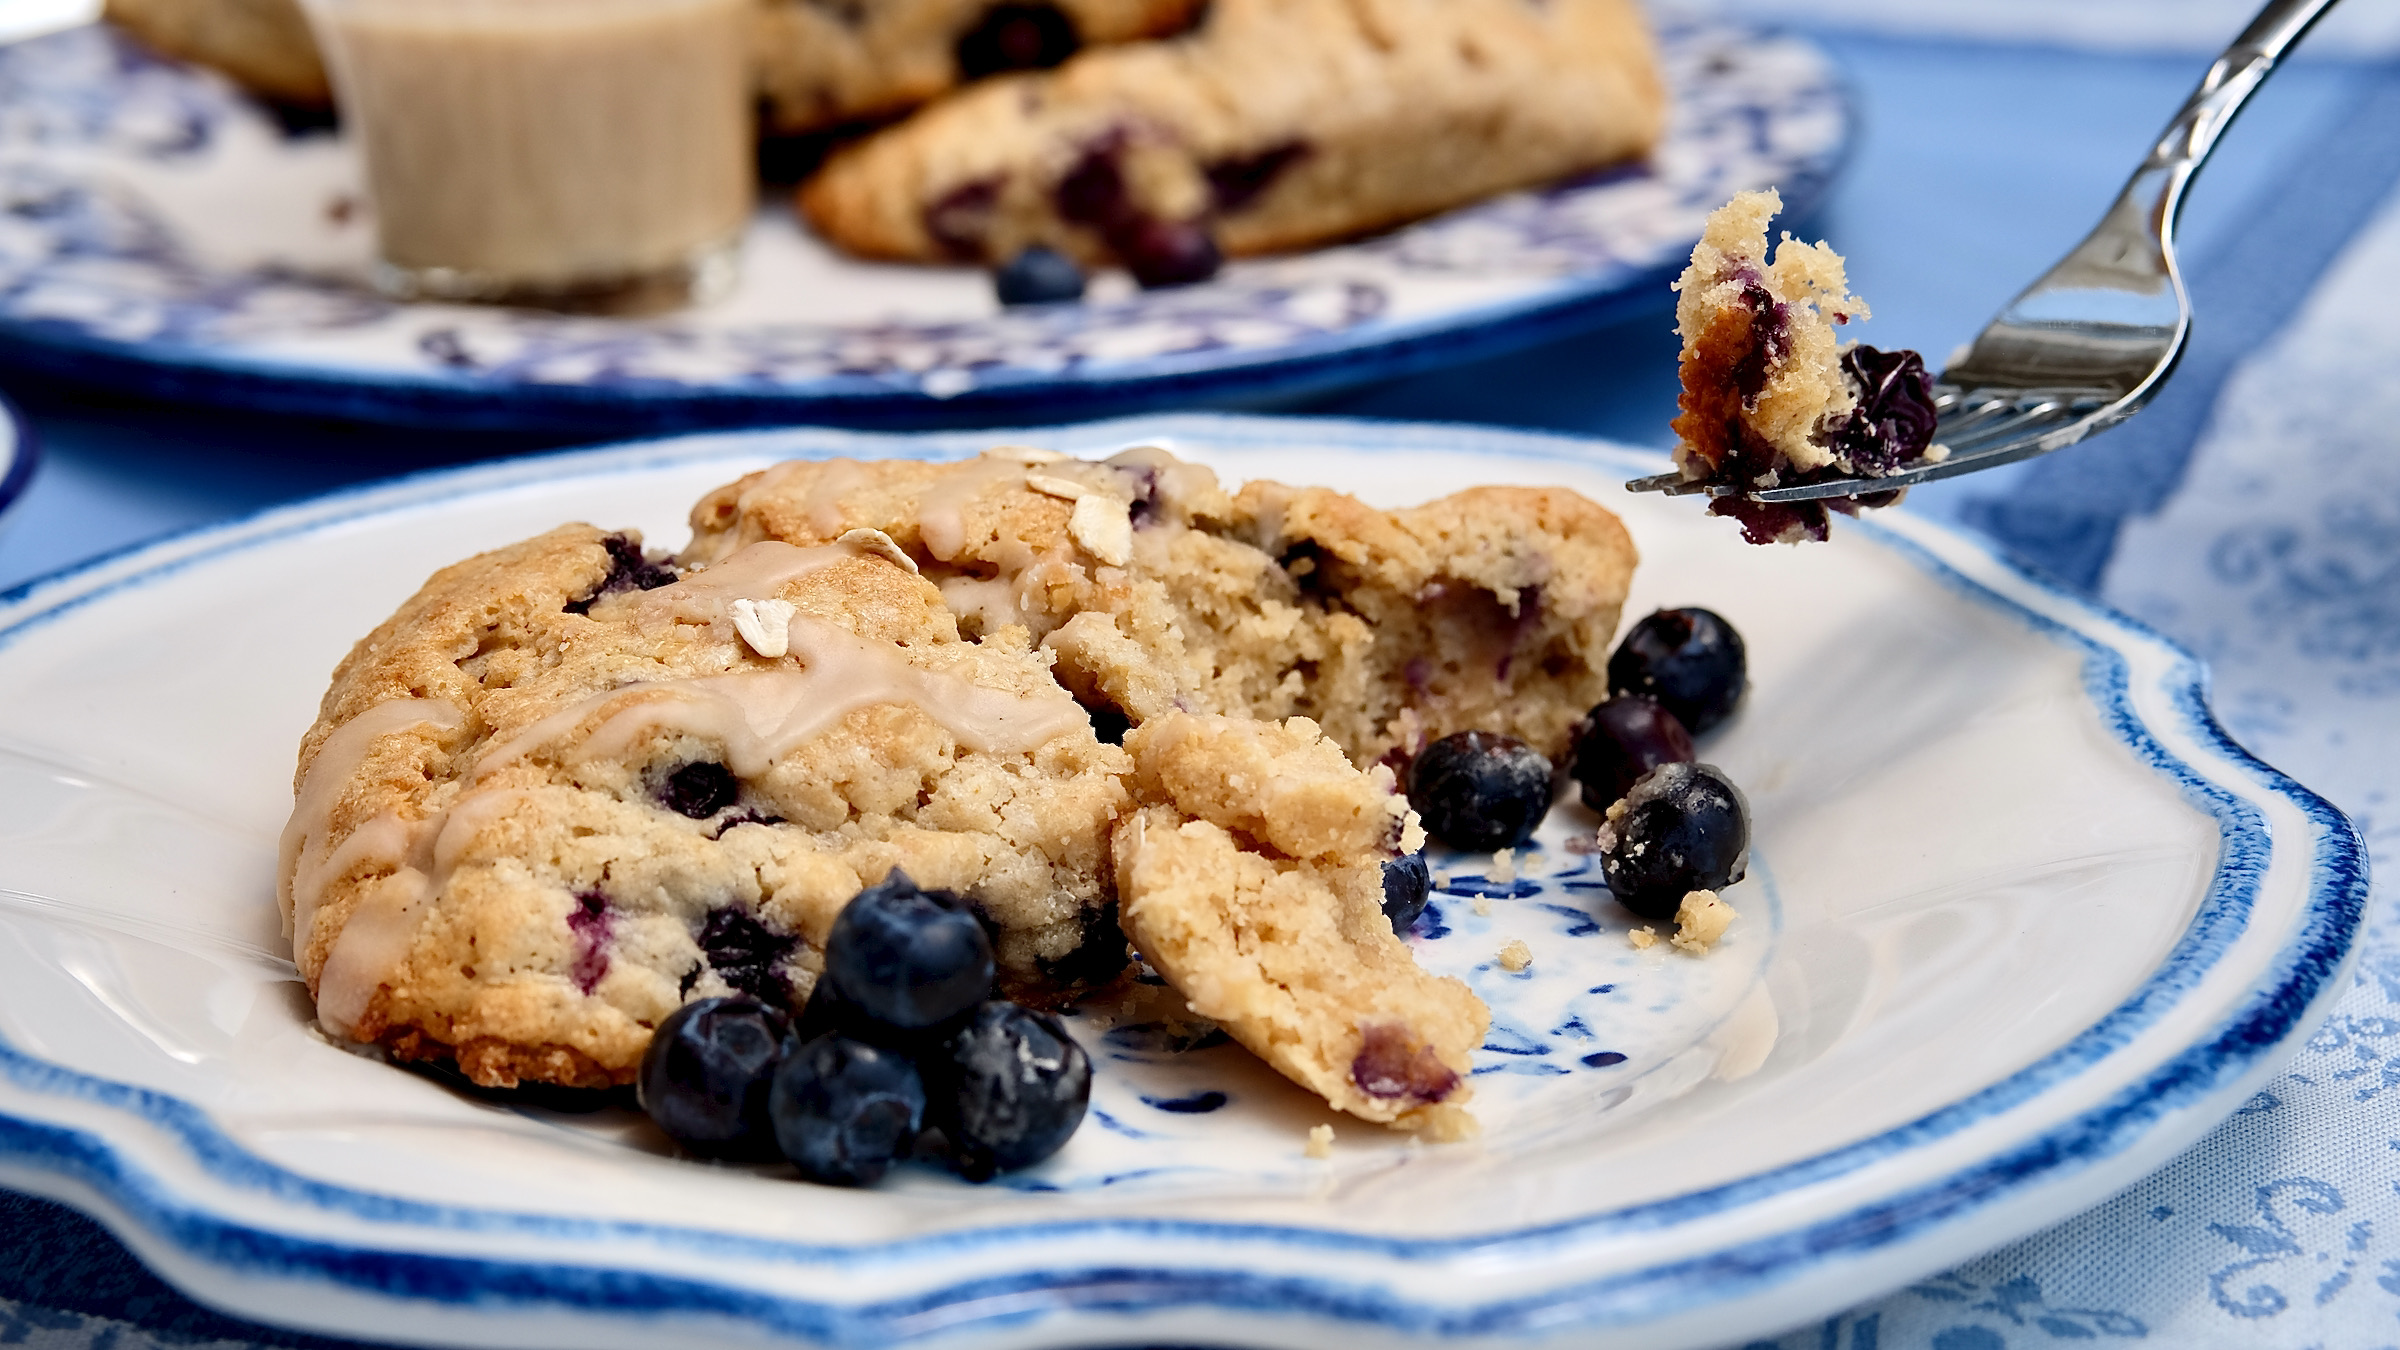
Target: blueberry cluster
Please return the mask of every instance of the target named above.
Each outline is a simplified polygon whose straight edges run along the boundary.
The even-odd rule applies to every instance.
[[[1634,625],[1607,665],[1611,696],[1585,716],[1573,743],[1571,771],[1589,808],[1611,815],[1600,834],[1602,873],[1613,895],[1636,914],[1657,921],[1671,921],[1689,891],[1724,889],[1745,875],[1749,837],[1747,807],[1738,789],[1720,769],[1697,762],[1696,741],[1729,718],[1747,689],[1745,645],[1735,628],[1711,610],[1688,608],[1657,611]]]
[[[825,970],[796,1024],[780,1010],[747,995],[687,1003],[660,1023],[639,1072],[638,1098],[660,1128],[697,1156],[746,1160],[787,1159],[809,1180],[840,1185],[872,1185],[896,1162],[916,1154],[925,1131],[939,1131],[953,1166],[974,1181],[1042,1161],[1064,1145],[1086,1113],[1091,1075],[1089,1058],[1054,1016],[991,997],[995,970],[989,935],[964,902],[949,892],[923,890],[897,870],[886,881],[854,898],[834,923],[825,952]]]

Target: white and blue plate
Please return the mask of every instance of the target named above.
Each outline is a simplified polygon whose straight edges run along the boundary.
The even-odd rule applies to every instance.
[[[763,202],[746,242],[741,282],[727,301],[682,315],[640,321],[383,301],[364,284],[374,231],[349,146],[327,134],[293,136],[215,75],[156,59],[105,27],[88,27],[0,48],[0,361],[14,368],[192,403],[417,425],[590,435],[803,421],[852,425],[986,425],[1305,393],[1508,350],[1636,312],[1659,311],[1708,211],[1741,189],[1779,185],[1795,218],[1822,196],[1853,134],[1849,97],[1826,55],[1800,38],[1677,20],[1661,31],[1673,111],[1666,139],[1648,163],[1491,200],[1354,244],[1233,264],[1208,284],[1151,293],[1104,273],[1087,303],[1000,310],[981,270],[855,262],[806,234],[780,193]]]
[[[1099,1066],[1090,1118],[1060,1156],[986,1187],[913,1165],[866,1192],[677,1159],[637,1115],[478,1100],[324,1040],[279,935],[273,875],[296,749],[336,661],[439,565],[579,518],[678,543],[687,504],[708,487],[786,456],[964,456],[1002,433],[883,436],[815,430],[720,434],[427,474],[181,537],[0,596],[0,1183],[91,1211],[159,1273],[203,1302],[263,1321],[381,1341],[593,1347],[1158,1344],[1707,1346],[1774,1331],[1865,1299],[2087,1206],[2166,1162],[2275,1072],[2340,987],[2367,886],[2359,837],[2333,807],[2231,744],[2209,713],[2199,664],[2153,632],[2011,570],[1979,545],[1903,512],[1840,527],[1829,545],[1755,549],[1690,503],[1622,491],[1657,460],[1612,446],[1465,428],[1189,416],[1018,433],[1087,454],[1162,442],[1224,473],[1328,484],[1395,505],[1490,482],[1566,484],[1622,510],[1645,556],[1628,613],[1700,603],[1747,635],[1752,693],[1703,751],[1748,790],[1756,837],[1732,933],[1705,958],[1629,941],[1632,925],[1574,845],[1596,822],[1567,803],[1522,857],[1439,857],[1440,890],[1412,941],[1424,964],[1472,983],[1494,1012],[1473,1076],[1480,1139],[1429,1146],[1335,1115],[1226,1044],[1178,1047],[1160,1027],[1076,1021]],[[1511,938],[1534,953],[1521,974],[1496,959]],[[1318,1123],[1337,1131],[1329,1159],[1305,1151]]]

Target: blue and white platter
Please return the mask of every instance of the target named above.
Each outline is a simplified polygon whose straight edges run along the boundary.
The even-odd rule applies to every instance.
[[[1290,396],[1506,350],[1635,312],[1659,311],[1708,211],[1742,188],[1779,185],[1795,219],[1818,200],[1853,133],[1848,95],[1825,54],[1799,38],[1677,20],[1661,31],[1673,103],[1668,135],[1649,163],[1492,200],[1355,244],[1232,265],[1210,284],[1151,293],[1104,273],[1086,303],[1001,311],[982,271],[850,261],[805,233],[780,193],[764,202],[746,240],[741,281],[728,300],[686,314],[640,321],[383,301],[364,284],[373,228],[349,146],[327,134],[293,136],[215,75],[153,58],[106,27],[87,27],[0,48],[0,364],[183,402],[394,423],[589,435],[802,421],[856,425],[989,425],[1005,419],[1058,420],[1184,403]]]
[[[636,1114],[480,1101],[323,1040],[280,937],[272,877],[296,748],[335,662],[437,566],[578,517],[680,543],[685,505],[710,486],[783,457],[968,455],[1004,433],[885,436],[817,430],[719,434],[423,475],[200,531],[0,597],[0,1047],[0,1183],[83,1207],[195,1299],[257,1320],[386,1342],[583,1347],[1216,1345],[1713,1346],[1776,1331],[1866,1299],[2083,1208],[2168,1161],[2274,1073],[2342,985],[2367,886],[2359,837],[2332,806],[2232,745],[2209,714],[2196,661],[2132,622],[2014,572],[1979,545],[1903,513],[1843,527],[1821,547],[1753,549],[1688,503],[1622,492],[1655,458],[1605,445],[1459,428],[1187,416],[1004,434],[1086,453],[1162,443],[1225,474],[1325,483],[1392,505],[1489,482],[1566,484],[1621,509],[1645,556],[1628,613],[1693,602],[1722,612],[1748,637],[1753,692],[1703,752],[1747,789],[1756,829],[1749,878],[1726,893],[1741,919],[1706,957],[1629,941],[1632,925],[1574,846],[1597,822],[1566,803],[1521,857],[1441,856],[1434,905],[1411,940],[1424,964],[1472,983],[1495,1015],[1473,1074],[1479,1139],[1427,1146],[1336,1115],[1226,1045],[1176,1049],[1158,1026],[1074,1020],[1099,1065],[1090,1118],[1061,1155],[981,1188],[913,1165],[865,1192],[677,1159]],[[1497,959],[1512,938],[1534,953],[1517,974]],[[1331,1157],[1308,1156],[1315,1125],[1334,1125]]]

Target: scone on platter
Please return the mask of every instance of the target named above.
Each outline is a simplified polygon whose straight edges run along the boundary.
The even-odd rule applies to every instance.
[[[1001,0],[874,0],[836,5],[816,0],[761,0],[754,53],[764,130],[781,133],[806,132],[905,112],[971,80],[1003,71],[1052,67],[1085,48],[1174,34],[1188,25],[1202,8],[1202,0]]]
[[[1843,258],[1825,245],[1800,242],[1788,234],[1770,251],[1766,229],[1782,203],[1771,189],[1739,194],[1711,215],[1688,268],[1676,284],[1681,381],[1675,462],[1684,479],[1752,490],[1838,477],[1879,477],[1944,453],[1930,442],[1936,418],[1929,378],[1917,353],[1841,343],[1835,329],[1870,315],[1865,303],[1849,293]],[[1760,503],[1732,494],[1713,499],[1711,513],[1736,518],[1752,543],[1825,538],[1828,511],[1887,504],[1897,496],[1828,502]]]
[[[1146,450],[1102,464],[1008,449],[963,463],[788,463],[708,495],[683,555],[647,554],[636,537],[576,524],[445,568],[343,660],[302,747],[278,885],[297,960],[328,1031],[406,1059],[448,1061],[478,1085],[630,1083],[658,1025],[687,1003],[738,993],[797,1014],[818,984],[829,934],[850,900],[890,878],[960,897],[990,936],[1001,993],[1053,1008],[1121,976],[1138,952],[1190,1005],[1292,1079],[1356,1116],[1447,1136],[1465,1132],[1466,1075],[1487,1014],[1464,985],[1422,972],[1380,908],[1386,866],[1424,840],[1389,762],[1456,720],[1504,718],[1530,738],[1563,741],[1605,656],[1634,557],[1615,518],[1568,492],[1493,488],[1390,514],[1328,492],[1254,484],[1228,494],[1207,471]]]
[[[1665,105],[1651,36],[1632,0],[1214,0],[1203,22],[1184,38],[1088,52],[1052,72],[1007,77],[968,89],[838,154],[801,191],[802,210],[820,233],[857,254],[898,260],[1004,262],[1031,245],[1048,246],[1090,264],[1125,263],[1148,280],[1182,280],[1221,253],[1237,256],[1292,249],[1383,228],[1489,195],[1646,154],[1661,132]]]

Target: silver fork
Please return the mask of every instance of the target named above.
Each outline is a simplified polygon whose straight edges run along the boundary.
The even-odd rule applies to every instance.
[[[2262,85],[2281,57],[2336,0],[2271,0],[2212,66],[2092,233],[2001,311],[1943,372],[1933,387],[1938,420],[1932,441],[1948,454],[1883,476],[1850,478],[1747,491],[1754,502],[1791,502],[1879,493],[2031,458],[2070,446],[2137,413],[2163,385],[2182,354],[2190,330],[2191,310],[2177,260],[2173,237],[2187,188],[2242,105]],[[1734,495],[1739,486],[1688,481],[1670,473],[1632,481],[1630,490]]]

